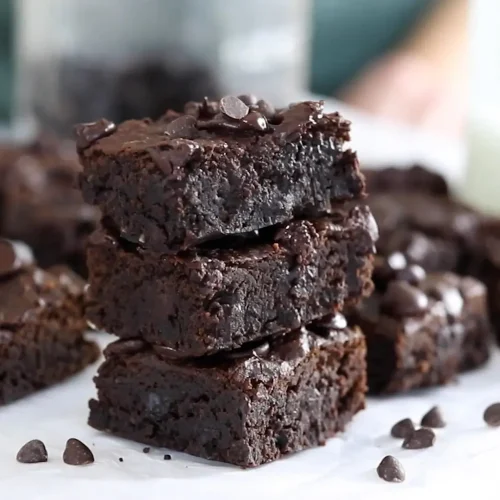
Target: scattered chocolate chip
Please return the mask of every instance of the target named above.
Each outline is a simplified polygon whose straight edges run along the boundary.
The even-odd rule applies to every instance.
[[[34,463],[40,463],[48,461],[48,454],[45,446],[43,442],[39,440],[35,439],[30,441],[23,445],[17,454],[16,458],[18,462],[27,464]]]
[[[79,440],[74,438],[71,438],[67,441],[65,449],[63,453],[63,459],[64,463],[77,466],[90,464],[94,462],[94,457],[92,452],[84,443]]]
[[[119,457],[119,462],[123,462],[125,460],[121,457]]]
[[[116,130],[116,124],[104,118],[95,122],[79,124],[74,127],[77,151],[82,151],[90,146],[97,141],[103,138],[112,135]]]
[[[144,452],[142,453],[148,454],[150,451],[150,447],[144,447],[142,451]]]
[[[378,466],[377,469],[378,476],[382,479],[388,482],[395,482],[399,483],[405,481],[405,472],[403,467],[401,463],[394,457],[389,455],[389,456],[384,457]]]
[[[381,309],[398,317],[411,316],[419,316],[424,314],[427,310],[429,303],[427,295],[424,292],[404,281],[392,281],[389,285],[381,300]]]
[[[412,265],[400,270],[396,273],[396,279],[398,280],[405,281],[415,286],[424,280],[426,276],[426,272],[421,266],[415,265]]]
[[[403,442],[402,447],[406,449],[422,449],[431,447],[434,445],[436,437],[434,431],[430,429],[426,428],[421,428],[416,430],[411,434],[405,438]]]
[[[164,133],[171,138],[192,138],[193,133],[196,129],[196,125],[197,121],[195,117],[187,114],[188,115],[183,115],[175,119],[166,125]]]
[[[404,439],[411,435],[415,430],[414,425],[410,418],[405,418],[394,424],[391,430],[391,436]]]
[[[236,120],[240,120],[246,116],[249,112],[249,107],[242,100],[235,96],[224,96],[220,101],[220,110],[227,116],[232,119]]]
[[[434,428],[444,428],[446,425],[439,407],[434,406],[422,417],[421,421],[421,425],[425,427]]]
[[[486,408],[483,415],[484,420],[489,426],[494,427],[500,427],[500,403],[494,403]]]
[[[137,353],[143,349],[146,344],[143,340],[139,339],[129,339],[125,340],[119,340],[111,343],[107,345],[103,352],[104,356],[108,357],[116,355],[131,354]]]
[[[165,460],[171,460],[172,458],[170,454],[165,454],[163,458]]]
[[[24,243],[11,241],[6,239],[0,239],[0,278],[17,272],[33,264],[34,260],[33,255],[30,248],[26,245]]]

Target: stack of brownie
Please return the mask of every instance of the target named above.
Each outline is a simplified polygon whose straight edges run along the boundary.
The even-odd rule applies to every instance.
[[[482,366],[488,358],[491,330],[488,315],[486,286],[476,278],[486,282],[488,259],[482,256],[483,249],[488,247],[479,236],[484,225],[483,218],[476,212],[453,199],[443,178],[418,166],[406,170],[391,168],[375,171],[366,170],[369,194],[368,203],[377,221],[380,230],[374,272],[375,293],[352,310],[350,322],[362,328],[367,344],[368,383],[371,393],[397,393],[416,388],[440,385],[452,381],[459,372]]]
[[[77,146],[84,169],[80,182],[85,201],[102,209],[102,228],[91,238],[88,253],[91,306],[88,311],[89,321],[121,338],[105,350],[106,359],[97,376],[98,400],[90,401],[90,426],[136,440],[246,467],[276,460],[282,455],[321,444],[340,430],[365,403],[365,341],[359,330],[348,328],[341,310],[371,292],[372,255],[378,230],[368,208],[354,204],[364,196],[364,183],[355,154],[343,146],[349,138],[349,124],[337,114],[324,114],[322,102],[302,102],[280,111],[250,96],[226,97],[217,102],[188,103],[183,114],[168,111],[160,121],[127,121],[118,126],[106,120],[77,126]]]

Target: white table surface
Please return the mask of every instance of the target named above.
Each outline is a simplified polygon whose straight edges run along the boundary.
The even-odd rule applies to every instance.
[[[287,499],[304,498],[345,500],[367,498],[371,500],[399,498],[431,498],[456,497],[481,490],[481,498],[498,498],[500,447],[500,431],[487,428],[482,420],[482,412],[487,405],[500,399],[500,355],[496,353],[486,368],[460,378],[459,383],[445,388],[413,393],[407,396],[382,400],[369,399],[367,410],[360,413],[345,434],[329,441],[327,445],[254,470],[246,470],[201,460],[171,451],[172,461],[162,460],[165,450],[152,450],[150,454],[143,454],[141,445],[114,438],[93,430],[86,425],[88,399],[95,395],[92,380],[96,366],[67,382],[4,408],[0,409],[0,500],[72,500],[107,499],[132,500],[177,499]],[[362,162],[367,165],[399,164],[420,161],[442,171],[453,181],[459,182],[464,176],[464,146],[389,124],[384,124],[356,112],[341,107],[344,115],[353,121],[353,144],[359,151]],[[435,448],[417,451],[401,450],[399,441],[389,437],[388,432],[393,422],[408,416],[417,420],[434,404],[441,405],[449,426],[439,431]],[[65,442],[70,437],[79,438],[91,446],[96,458],[95,464],[83,467],[73,467],[63,464],[61,458]],[[386,454],[392,454],[402,460],[408,479],[402,484],[387,484],[378,478],[374,469]],[[49,462],[45,464],[25,465],[15,462],[15,455],[22,444],[35,437],[47,443]],[[339,108],[336,103],[329,103],[330,108]]]

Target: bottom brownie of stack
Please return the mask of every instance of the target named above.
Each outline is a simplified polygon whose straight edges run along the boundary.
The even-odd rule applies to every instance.
[[[286,454],[321,444],[345,427],[355,413],[364,407],[366,387],[365,342],[360,330],[347,328],[343,315],[336,314],[302,328],[228,352],[196,359],[182,360],[169,358],[164,351],[137,339],[121,340],[109,345],[105,352],[106,359],[96,379],[99,399],[90,401],[90,426],[150,445],[167,447],[201,457],[249,467],[275,460]]]

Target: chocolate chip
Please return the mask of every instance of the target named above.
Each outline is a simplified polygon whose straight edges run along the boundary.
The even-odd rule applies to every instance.
[[[415,430],[414,425],[410,418],[405,418],[394,424],[391,430],[391,436],[396,438],[400,438],[404,439],[411,435]]]
[[[116,355],[120,356],[124,354],[134,354],[141,351],[146,345],[144,341],[140,339],[128,339],[126,340],[119,340],[111,343],[107,345],[103,352],[104,356],[108,357]]]
[[[396,279],[401,281],[405,281],[415,286],[422,282],[426,278],[426,273],[424,269],[420,266],[416,265],[411,265],[400,270],[396,274]]]
[[[395,482],[399,483],[405,481],[405,472],[401,463],[394,457],[389,455],[389,456],[384,457],[378,466],[377,469],[378,476],[382,479],[388,482]]]
[[[77,125],[74,128],[76,140],[76,146],[78,151],[82,151],[90,146],[94,143],[103,138],[112,135],[117,129],[116,124],[104,118],[95,122],[85,123]]]
[[[259,102],[256,96],[252,94],[248,94],[246,95],[239,95],[238,98],[245,104],[249,106],[253,106],[258,105],[258,101]]]
[[[244,117],[240,122],[245,125],[250,129],[255,130],[261,132],[266,131],[268,127],[268,123],[266,119],[260,112],[254,111],[250,111],[247,116]]]
[[[123,462],[125,460],[121,457],[119,457],[119,462]]]
[[[23,243],[4,239],[0,239],[0,278],[10,275],[34,264],[34,259],[30,248]]]
[[[84,443],[79,440],[74,438],[71,438],[67,441],[65,449],[63,453],[63,459],[64,463],[77,466],[90,464],[94,462],[94,457],[92,452]]]
[[[484,420],[489,426],[494,427],[500,427],[500,403],[494,403],[486,408],[483,415]]]
[[[432,297],[443,302],[448,315],[452,317],[457,317],[462,314],[464,303],[463,297],[458,289],[455,285],[441,281],[433,281],[426,289],[427,293]],[[439,279],[440,275],[436,275],[436,280]]]
[[[444,428],[446,425],[439,407],[434,406],[422,417],[421,421],[421,425],[425,427],[434,428]]]
[[[242,100],[235,96],[224,96],[220,101],[220,110],[227,116],[232,119],[236,120],[240,120],[246,116],[249,112],[249,107]]]
[[[266,356],[269,352],[270,348],[269,342],[265,342],[253,349],[253,353],[258,357],[262,357]]]
[[[227,359],[237,359],[250,357],[254,355],[256,356],[263,357],[269,353],[270,347],[269,342],[264,342],[253,347],[249,347],[245,346],[244,347],[223,353],[224,357]]]
[[[164,133],[171,138],[191,138],[196,130],[196,125],[197,121],[195,117],[187,114],[179,117],[175,119],[166,125]]]
[[[170,454],[165,454],[163,458],[165,460],[171,460],[172,458]]]
[[[150,447],[144,447],[142,451],[144,452],[142,453],[148,454],[150,451]]]
[[[18,462],[27,464],[32,463],[40,463],[48,461],[48,454],[45,446],[43,442],[39,440],[35,439],[28,442],[24,445],[20,449],[17,454],[16,459]]]
[[[429,304],[428,297],[419,289],[403,281],[392,281],[389,285],[381,300],[381,309],[397,317],[414,316],[419,316],[424,314],[427,310]]]
[[[405,438],[403,442],[402,447],[406,449],[422,449],[431,447],[434,445],[436,437],[434,431],[430,429],[426,428],[421,428],[416,430],[411,434]]]
[[[257,103],[257,110],[268,119],[272,120],[276,114],[276,111],[273,105],[268,102],[264,100],[259,100]]]

